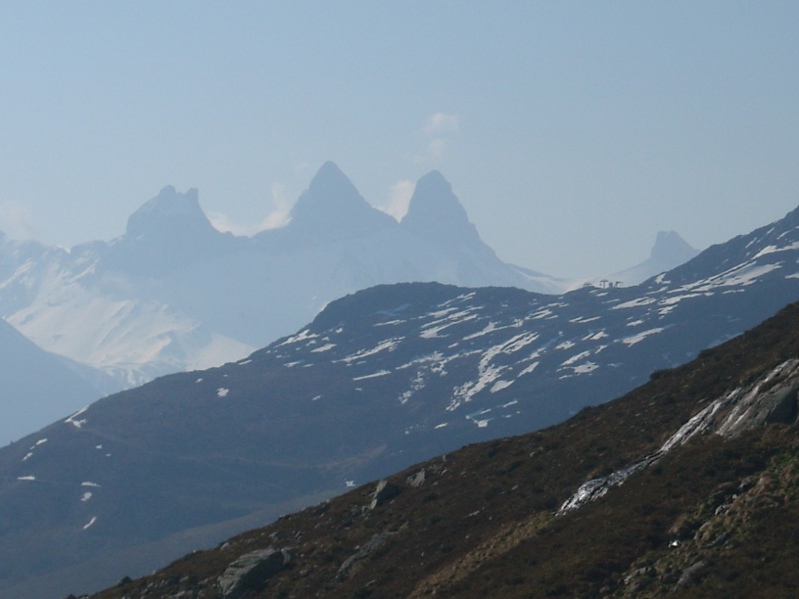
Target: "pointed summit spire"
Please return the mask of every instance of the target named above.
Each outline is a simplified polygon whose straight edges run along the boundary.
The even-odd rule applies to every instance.
[[[129,217],[125,234],[112,243],[108,257],[116,267],[137,274],[157,274],[181,267],[202,257],[225,251],[225,246],[234,239],[232,235],[221,233],[213,227],[200,206],[197,188],[191,188],[185,193],[178,193],[173,186],[166,186],[160,192]]]
[[[679,234],[674,231],[661,231],[657,233],[656,240],[650,254],[650,259],[663,262],[675,263],[675,265],[683,263],[696,256],[699,252],[682,239]]]
[[[211,234],[216,232],[199,205],[198,192],[197,188],[190,188],[186,193],[180,194],[172,185],[163,188],[158,195],[147,202],[128,218],[126,236],[134,238],[147,237],[158,237],[169,236],[177,232],[190,232],[194,235],[201,234]]]
[[[466,211],[452,191],[451,186],[439,171],[431,171],[419,179],[409,204],[408,211],[400,224],[415,233],[433,240],[444,240],[448,243],[456,242],[460,244],[477,242],[482,243],[474,225],[469,221]]]
[[[302,193],[291,211],[289,228],[296,231],[301,231],[304,236],[325,239],[338,238],[368,232],[388,226],[396,226],[394,219],[388,215],[372,207],[360,194],[353,184],[334,162],[329,161],[324,163],[312,180],[307,190]]]

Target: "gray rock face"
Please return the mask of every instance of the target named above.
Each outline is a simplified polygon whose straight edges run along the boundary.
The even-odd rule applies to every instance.
[[[222,594],[223,599],[237,599],[249,591],[258,591],[262,589],[266,581],[286,567],[292,557],[286,549],[267,548],[249,553],[242,556],[230,564],[218,581]]]
[[[423,485],[426,479],[426,473],[425,469],[421,469],[421,470],[407,478],[408,484],[413,487],[418,487]]]
[[[618,470],[607,476],[587,481],[562,505],[558,513],[562,514],[582,507],[588,503],[605,495],[612,488],[623,484],[630,476],[654,463],[673,448],[684,444],[692,438],[700,434],[714,433],[724,437],[734,437],[747,430],[773,423],[791,424],[796,422],[799,411],[799,359],[791,359],[781,364],[748,387],[736,389],[712,402],[704,409],[695,415],[668,439],[659,450],[628,467]]]
[[[372,502],[369,507],[370,509],[374,509],[396,497],[402,492],[401,488],[384,479],[378,482],[378,484],[374,493]]]
[[[386,543],[395,533],[387,532],[382,532],[374,535],[368,542],[358,549],[355,553],[345,560],[339,569],[336,578],[341,580],[347,576],[355,564],[369,556]]]

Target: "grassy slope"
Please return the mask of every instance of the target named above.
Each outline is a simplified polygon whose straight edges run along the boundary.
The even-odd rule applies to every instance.
[[[730,441],[707,435],[677,450],[593,504],[560,518],[552,513],[583,481],[630,464],[657,448],[694,413],[727,390],[750,382],[785,359],[799,356],[799,305],[792,305],[747,334],[707,352],[688,365],[654,375],[650,383],[611,403],[585,410],[563,424],[531,434],[472,446],[401,472],[389,479],[402,491],[397,497],[373,510],[368,509],[375,485],[365,485],[337,499],[283,518],[270,526],[240,535],[215,550],[193,553],[156,574],[95,595],[96,599],[147,597],[220,597],[216,579],[237,556],[265,546],[288,547],[293,557],[288,567],[246,597],[337,597],[347,598],[428,597],[547,597],[660,596],[703,597],[793,597],[799,595],[799,573],[794,566],[799,555],[799,444],[794,426],[770,425]],[[345,560],[381,532],[386,542],[343,574],[338,572]],[[424,468],[426,482],[415,488],[406,479]]]

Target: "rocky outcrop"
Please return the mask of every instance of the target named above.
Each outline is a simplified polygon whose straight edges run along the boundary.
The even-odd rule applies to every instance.
[[[630,466],[615,471],[608,476],[592,479],[583,484],[559,509],[559,515],[575,510],[605,495],[613,487],[621,485],[633,474],[651,465],[675,447],[682,445],[697,435],[713,433],[726,437],[734,437],[747,430],[772,423],[792,424],[797,421],[799,384],[799,359],[791,359],[782,363],[749,386],[737,388],[715,400],[691,418],[661,446],[659,450]]]
[[[223,599],[237,599],[250,591],[258,591],[262,589],[266,581],[284,569],[291,560],[291,556],[286,549],[276,549],[270,548],[256,551],[243,555],[229,565],[218,581],[222,594]]]
[[[395,533],[389,532],[382,532],[376,534],[366,543],[361,547],[352,555],[343,562],[337,573],[336,579],[340,580],[347,577],[354,565],[372,554],[385,544]]]
[[[372,510],[389,501],[397,496],[402,492],[402,488],[392,483],[385,479],[379,481],[375,490],[372,501],[369,507]]]

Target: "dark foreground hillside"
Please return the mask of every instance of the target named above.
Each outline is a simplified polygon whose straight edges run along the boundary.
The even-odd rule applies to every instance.
[[[676,369],[654,373],[650,382],[614,402],[586,409],[565,423],[531,434],[473,445],[402,471],[383,482],[364,485],[351,492],[232,539],[213,550],[195,552],[148,577],[125,581],[93,598],[246,598],[533,597],[799,597],[799,439],[796,426],[799,379],[799,304],[794,304],[748,333],[700,355],[695,361]]]

